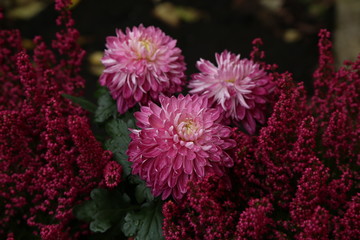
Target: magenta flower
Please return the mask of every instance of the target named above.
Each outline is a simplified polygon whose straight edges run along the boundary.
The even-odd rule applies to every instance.
[[[101,85],[108,87],[112,96],[117,102],[118,111],[122,114],[139,102],[145,105],[150,99],[157,101],[160,93],[168,95],[181,91],[185,78],[184,72],[186,68],[183,57],[179,48],[175,47],[177,41],[166,35],[158,28],[152,26],[145,28],[142,24],[138,27],[134,27],[131,31],[128,27],[125,34],[120,30],[116,31],[117,36],[113,36],[107,37],[105,55],[102,60],[105,69],[99,80]]]
[[[218,66],[215,66],[209,61],[201,59],[197,63],[197,67],[201,72],[193,75],[189,85],[190,93],[206,95],[209,99],[209,103],[221,109],[225,118],[236,122],[240,122],[243,126],[250,134],[254,134],[256,127],[256,122],[265,123],[265,119],[264,112],[265,104],[268,100],[267,95],[273,91],[274,85],[265,71],[261,69],[259,64],[254,63],[252,60],[244,59],[240,59],[240,55],[236,55],[227,51],[225,51],[220,54],[216,54],[216,61]]]
[[[142,106],[140,112],[136,112],[135,116],[138,121],[137,124],[142,130],[131,129],[131,135],[132,141],[129,145],[127,153],[129,157],[129,161],[134,163],[132,164],[133,174],[137,174],[146,181],[155,196],[162,195],[162,199],[165,199],[171,195],[177,200],[181,199],[186,191],[188,181],[196,181],[203,178],[206,174],[211,173],[221,176],[223,175],[224,167],[229,167],[233,166],[233,159],[224,151],[236,145],[234,140],[230,139],[231,129],[216,122],[220,116],[220,110],[208,107],[208,101],[206,97],[200,97],[196,95],[190,96],[191,95],[183,96],[181,95],[177,98],[160,96],[161,108],[152,102],[150,102],[148,107]]]

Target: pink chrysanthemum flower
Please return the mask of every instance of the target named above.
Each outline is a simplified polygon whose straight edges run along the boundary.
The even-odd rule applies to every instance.
[[[135,113],[137,124],[142,130],[131,129],[131,136],[132,139],[127,152],[129,159],[132,163],[133,174],[137,174],[146,181],[155,196],[162,195],[162,199],[165,199],[171,195],[177,200],[181,199],[186,191],[188,181],[193,180],[197,181],[209,173],[214,173],[220,176],[223,175],[224,168],[233,166],[233,159],[224,151],[235,146],[235,141],[230,139],[231,129],[217,122],[220,116],[220,110],[213,108],[208,108],[208,101],[206,97],[180,95],[178,98],[160,96],[161,108],[152,102],[147,106],[141,107],[141,111]]]
[[[116,30],[116,36],[107,37],[105,54],[102,60],[105,69],[99,80],[101,85],[108,87],[113,98],[117,101],[118,111],[122,114],[139,102],[145,105],[150,99],[157,101],[160,93],[168,95],[181,91],[185,78],[184,70],[186,69],[183,57],[179,48],[175,47],[177,41],[163,33],[160,29],[152,26],[145,28],[142,24],[138,27],[134,27],[131,31],[128,27],[125,34],[120,30]]]
[[[240,55],[236,55],[227,51],[225,51],[220,54],[216,54],[216,61],[218,66],[215,66],[209,61],[201,59],[197,63],[197,67],[201,72],[193,75],[189,85],[190,93],[206,95],[209,99],[209,103],[222,109],[225,119],[229,119],[235,122],[240,122],[243,126],[250,134],[254,134],[256,127],[256,122],[265,123],[264,108],[267,101],[267,95],[273,91],[274,85],[265,71],[261,69],[259,64],[255,63],[251,60],[245,59],[240,59]]]

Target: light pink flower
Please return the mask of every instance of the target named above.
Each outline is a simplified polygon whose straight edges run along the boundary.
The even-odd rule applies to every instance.
[[[131,129],[131,135],[132,140],[129,146],[127,153],[129,157],[129,161],[134,163],[132,164],[133,174],[138,174],[141,178],[145,180],[155,196],[162,195],[162,199],[165,199],[171,195],[177,200],[181,199],[186,191],[188,181],[193,180],[197,181],[209,173],[214,173],[220,176],[223,175],[224,167],[229,167],[233,166],[233,159],[224,151],[235,146],[235,141],[230,139],[231,129],[221,124],[217,123],[220,113],[219,109],[208,108],[208,101],[206,97],[199,97],[198,95],[186,96],[181,95],[177,98],[173,96],[170,98],[162,96],[160,98],[161,107],[151,102],[146,106],[141,107],[141,111],[135,113],[137,124],[142,130]]]
[[[209,102],[212,106],[216,106],[222,109],[225,119],[229,119],[235,122],[240,122],[243,126],[250,134],[254,134],[256,127],[256,122],[265,123],[264,108],[267,101],[267,95],[273,91],[274,85],[265,71],[261,69],[259,64],[255,63],[251,60],[245,59],[240,60],[240,56],[229,52],[225,51],[220,54],[216,54],[216,61],[218,66],[215,66],[209,61],[201,59],[197,63],[197,67],[201,73],[194,74],[189,84],[190,93],[204,95],[209,98]]]
[[[158,28],[151,26],[145,28],[142,24],[139,27],[127,28],[125,34],[120,30],[116,30],[116,36],[107,37],[105,54],[102,60],[105,69],[99,80],[101,85],[108,87],[113,98],[117,101],[118,111],[122,114],[139,102],[145,105],[150,99],[157,101],[160,93],[168,95],[181,91],[185,78],[184,72],[186,68],[183,57],[179,48],[175,47],[177,41],[166,35]]]

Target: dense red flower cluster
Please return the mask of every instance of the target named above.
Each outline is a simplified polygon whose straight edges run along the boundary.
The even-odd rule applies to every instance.
[[[20,85],[20,81],[19,77],[17,73],[16,63],[17,59],[16,54],[17,52],[21,51],[21,41],[20,32],[17,30],[0,30],[0,72],[3,74],[0,74],[0,82],[1,86],[0,91],[0,110],[11,109],[17,109],[21,105],[22,101],[23,92]]]
[[[192,239],[196,240],[209,239],[230,239],[236,226],[235,220],[237,216],[236,205],[231,199],[232,194],[228,186],[228,183],[215,174],[206,176],[203,180],[199,180],[196,182],[190,182],[188,185],[188,193],[181,203],[175,203],[171,201],[167,202],[163,208],[163,212],[165,219],[163,223],[164,236],[168,239]]]
[[[264,198],[265,199],[253,199],[249,201],[248,206],[244,211],[240,214],[235,233],[236,239],[262,239],[265,234],[269,237],[273,234],[270,231],[270,227],[274,225],[274,221],[269,216],[273,210],[273,208],[268,199]]]
[[[164,203],[163,212],[165,217],[163,228],[166,239],[319,239],[360,239],[360,207],[359,194],[360,172],[360,56],[355,63],[348,62],[336,72],[333,65],[329,32],[322,30],[320,34],[319,47],[320,51],[319,66],[314,75],[315,95],[308,100],[302,83],[295,83],[289,73],[274,73],[270,76],[277,85],[273,97],[274,103],[272,112],[267,121],[267,125],[260,129],[258,136],[250,136],[238,131],[233,132],[238,147],[234,153],[235,166],[229,172],[232,189],[225,191],[221,189],[221,179],[208,178],[201,182],[190,183],[188,193],[178,206],[171,202]],[[253,57],[263,56],[258,47],[254,47]],[[216,186],[218,190],[206,187],[210,184]],[[205,221],[211,221],[212,225]]]
[[[111,153],[103,150],[101,144],[94,137],[84,110],[62,97],[61,93],[79,95],[84,84],[84,80],[79,75],[80,66],[84,52],[76,43],[78,33],[72,26],[72,21],[66,7],[70,1],[60,1],[56,1],[56,7],[60,12],[59,24],[65,25],[66,29],[58,32],[52,44],[53,50],[47,47],[43,41],[38,36],[34,41],[36,45],[32,60],[22,48],[19,32],[4,30],[0,31],[0,85],[0,190],[0,239],[16,239],[21,235],[33,234],[44,239],[76,239],[83,230],[80,224],[78,229],[74,228],[74,217],[72,213],[73,207],[89,196],[90,191],[100,184],[104,184],[103,177],[103,169],[112,157]]]

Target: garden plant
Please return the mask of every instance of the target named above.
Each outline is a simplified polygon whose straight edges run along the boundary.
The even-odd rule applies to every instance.
[[[187,64],[177,41],[157,27],[141,25],[114,30],[114,35],[107,37],[102,63],[104,67],[94,94],[98,102],[93,103],[84,97],[85,80],[80,73],[85,51],[78,45],[79,35],[69,7],[70,0],[55,0],[57,31],[52,42],[48,44],[40,35],[34,39],[35,48],[31,52],[23,49],[21,33],[13,29],[0,29],[0,239],[136,239],[140,240],[223,239],[360,239],[360,56],[353,62],[345,61],[342,67],[335,68],[329,31],[322,29],[318,35],[319,61],[313,76],[314,94],[307,94],[302,82],[294,81],[291,72],[280,72],[276,64],[266,62],[261,39],[253,39],[251,55],[245,56],[225,50],[214,54],[215,59],[199,59],[196,64],[197,72],[188,77],[185,72]]]

